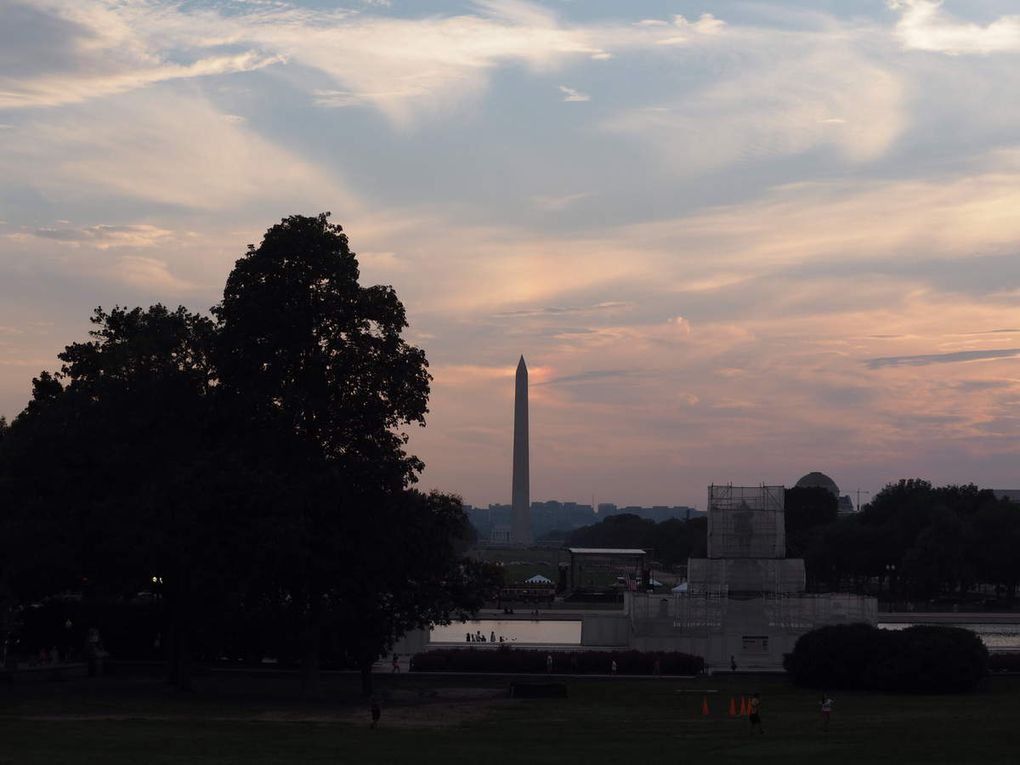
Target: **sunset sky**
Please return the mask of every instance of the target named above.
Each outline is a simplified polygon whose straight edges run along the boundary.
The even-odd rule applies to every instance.
[[[232,263],[280,217],[331,210],[358,254],[364,283],[392,283],[408,309],[410,340],[426,349],[434,379],[428,427],[412,436],[412,449],[427,462],[421,485],[460,493],[473,504],[510,501],[514,368],[523,352],[531,369],[532,499],[704,505],[707,483],[791,483],[810,470],[826,471],[843,489],[872,491],[903,476],[1020,489],[1020,12],[1016,0],[801,0],[750,2],[666,0],[284,1],[271,0],[0,0],[0,413],[12,418],[25,406],[34,374],[57,367],[56,352],[85,336],[92,307],[162,303],[205,311],[217,301]]]

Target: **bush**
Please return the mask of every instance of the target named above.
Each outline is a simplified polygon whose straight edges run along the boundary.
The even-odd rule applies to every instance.
[[[899,631],[882,630],[867,624],[825,626],[801,636],[794,649],[784,660],[784,666],[798,685],[831,689],[853,689],[929,693],[962,692],[972,690],[987,673],[989,660],[987,649],[973,632],[955,627],[933,626],[915,626]]]
[[[989,670],[995,672],[1020,672],[1020,653],[1014,652],[999,653],[991,654],[989,661]]]
[[[604,651],[546,651],[501,647],[493,649],[464,648],[442,649],[416,654],[412,659],[411,667],[416,672],[487,672],[537,674],[546,672],[547,655],[553,657],[552,672],[560,674],[609,674],[615,659],[618,674],[639,675],[655,674],[657,659],[660,673],[664,675],[697,675],[704,670],[703,658],[676,652]]]

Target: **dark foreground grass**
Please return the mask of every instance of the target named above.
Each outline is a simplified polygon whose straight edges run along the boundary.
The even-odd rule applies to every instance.
[[[200,681],[197,693],[184,697],[166,691],[155,680],[83,680],[37,687],[0,688],[0,763],[478,763],[726,763],[730,762],[907,763],[1015,763],[1020,742],[1020,679],[994,678],[978,693],[960,696],[903,696],[838,693],[830,732],[820,730],[817,694],[794,688],[783,678],[707,678],[696,681],[570,680],[568,700],[514,701],[497,697],[502,679],[385,677],[383,720],[379,729],[368,729],[367,712],[354,696],[353,678],[332,680],[323,703],[304,703],[290,692],[293,681],[237,678]],[[731,719],[725,714],[730,696],[761,691],[765,736],[749,735],[746,719]],[[706,694],[713,710],[706,720],[699,711]]]

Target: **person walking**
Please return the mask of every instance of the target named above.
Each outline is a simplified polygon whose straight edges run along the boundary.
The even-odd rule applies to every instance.
[[[374,696],[373,696],[370,703],[371,723],[370,727],[374,729],[378,725],[381,715],[381,708],[378,699]]]
[[[617,672],[617,663],[615,659],[613,659],[611,663],[611,674],[616,676]]]
[[[401,671],[399,663],[399,655],[393,652],[391,665],[392,667],[391,673],[398,673]]]
[[[760,711],[761,703],[760,694],[755,692],[750,700],[749,709],[750,733],[753,734],[756,726],[760,734],[764,734],[764,730],[761,722]]]
[[[824,731],[828,731],[830,722],[833,702],[833,699],[823,692],[821,699],[820,706],[822,718],[822,728]]]
[[[553,669],[553,658],[550,652],[546,658],[546,666],[547,674],[551,674]]]

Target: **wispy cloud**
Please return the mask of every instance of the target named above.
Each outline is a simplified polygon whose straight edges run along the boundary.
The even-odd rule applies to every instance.
[[[1020,15],[1004,16],[986,25],[959,21],[944,11],[942,0],[890,0],[889,6],[902,13],[895,31],[905,47],[909,49],[944,53],[952,55],[1020,52]]]
[[[778,32],[768,35],[747,31],[741,36],[731,36],[725,49],[740,55],[741,66],[730,74],[724,69],[719,78],[683,96],[606,118],[601,127],[612,133],[623,134],[650,146],[683,175],[695,175],[722,167],[805,153],[819,147],[833,147],[843,159],[853,162],[869,162],[883,155],[905,129],[903,76],[865,50],[850,43],[842,33],[810,32]],[[726,58],[720,66],[731,66]]]
[[[167,263],[159,259],[139,256],[124,256],[119,259],[116,268],[116,275],[126,283],[134,287],[159,294],[186,292],[194,289],[194,285],[178,277],[171,272]]]
[[[590,96],[587,94],[568,86],[560,85],[559,89],[564,95],[562,100],[565,102],[585,102],[590,101]]]
[[[190,65],[165,64],[156,66],[93,74],[79,73],[46,74],[18,82],[0,81],[0,108],[46,107],[79,102],[137,89],[167,81],[252,71],[283,61],[283,57],[262,55],[252,52],[230,56],[221,56],[202,59]]]
[[[337,86],[311,88],[315,104],[330,107],[372,105],[397,124],[406,125],[422,115],[437,114],[484,91],[495,68],[507,64],[522,64],[537,72],[549,71],[573,60],[612,58],[612,51],[688,43],[695,38],[717,36],[724,24],[708,14],[691,23],[682,17],[662,26],[635,27],[624,23],[581,24],[565,22],[544,5],[520,0],[475,0],[472,14],[426,16],[412,19],[362,12],[300,8],[283,3],[252,3],[234,6],[230,14],[191,4],[107,3],[96,0],[50,0],[36,7],[22,0],[3,0],[12,7],[29,10],[10,17],[22,25],[38,23],[40,15],[67,25],[68,34],[58,42],[65,47],[58,65],[27,66],[15,76],[0,77],[0,108],[36,107],[78,102],[171,81],[253,71],[279,64],[290,64],[313,70]],[[12,34],[12,55],[24,62],[34,61],[31,35]],[[565,101],[588,101],[588,95],[563,85]],[[282,75],[299,87],[307,80],[303,73]]]
[[[584,306],[531,308],[502,312],[495,315],[499,317],[519,317],[552,316],[586,314],[601,312],[625,310],[631,308],[633,304],[625,301],[607,301],[596,304]]]
[[[142,91],[125,95],[97,110],[76,106],[39,116],[30,132],[17,132],[0,154],[0,171],[7,181],[50,193],[85,188],[115,196],[204,209],[234,206],[257,198],[287,200],[288,207],[301,198],[324,209],[343,200],[353,210],[353,197],[320,168],[262,138],[245,123],[229,120],[205,97],[167,92]],[[118,233],[100,230],[93,231],[94,238]],[[41,162],[48,168],[44,175],[37,172]],[[62,236],[58,230],[50,238]]]
[[[594,196],[594,192],[587,191],[563,195],[558,195],[552,196],[542,195],[531,197],[535,205],[540,209],[552,212],[563,211],[577,202]]]
[[[1013,358],[1020,357],[1020,349],[994,349],[988,350],[961,351],[946,353],[884,357],[869,359],[866,366],[871,369],[878,369],[886,367],[911,366],[924,366],[928,365]]]
[[[38,228],[29,232],[31,236],[77,245],[85,244],[100,249],[119,247],[151,247],[160,244],[173,235],[172,231],[148,224],[135,224],[133,225],[98,225],[81,228]]]
[[[558,377],[554,377],[537,384],[542,385],[556,385],[579,384],[632,377],[640,373],[636,370],[624,369],[602,369],[598,370],[590,370]]]

